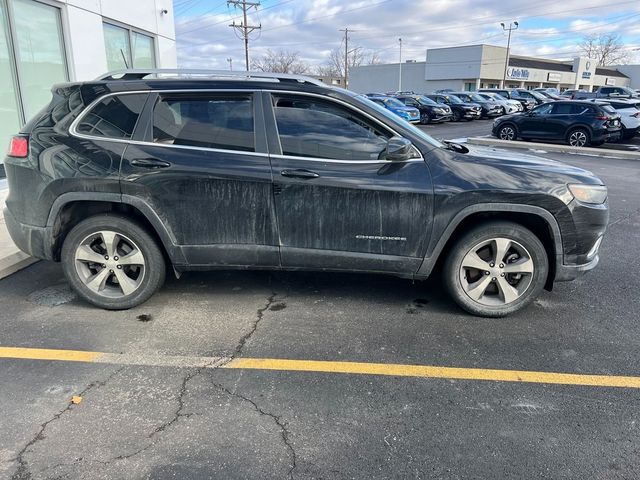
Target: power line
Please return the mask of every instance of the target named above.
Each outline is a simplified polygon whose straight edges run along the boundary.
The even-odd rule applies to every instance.
[[[232,5],[236,8],[241,8],[243,19],[240,24],[236,24],[235,20],[229,26],[233,28],[236,32],[240,32],[241,39],[244,41],[245,53],[245,59],[246,71],[249,71],[249,37],[251,33],[262,28],[261,24],[257,25],[249,25],[247,19],[247,13],[249,9],[254,8],[257,10],[258,6],[260,6],[260,2],[249,2],[246,0],[228,0],[226,4]]]

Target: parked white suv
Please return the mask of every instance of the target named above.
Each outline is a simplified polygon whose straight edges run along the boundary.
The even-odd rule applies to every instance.
[[[609,104],[620,114],[622,126],[621,140],[629,140],[640,133],[640,99],[627,99],[605,100],[592,99],[591,101],[601,104]]]

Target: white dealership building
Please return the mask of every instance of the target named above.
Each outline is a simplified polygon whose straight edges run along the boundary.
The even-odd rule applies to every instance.
[[[172,0],[0,0],[0,144],[6,145],[10,135],[17,132],[22,125],[51,99],[50,89],[52,85],[60,82],[92,79],[105,72],[126,67],[141,68],[176,68],[176,47]]]
[[[640,72],[629,67],[599,67],[593,59],[578,57],[571,60],[562,61],[516,55],[510,55],[507,64],[507,48],[483,44],[466,46],[432,49],[426,50],[426,61],[361,66],[350,69],[349,88],[360,93],[410,90],[421,93],[448,88],[455,90],[473,91],[482,88],[493,88],[502,87],[506,69],[506,79],[503,86],[510,88],[523,88],[554,87],[560,89],[580,88],[590,91],[600,86],[633,86],[631,73],[640,76]],[[640,83],[640,77],[634,83]]]

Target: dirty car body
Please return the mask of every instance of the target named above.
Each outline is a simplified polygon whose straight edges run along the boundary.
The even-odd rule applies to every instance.
[[[5,217],[10,234],[20,249],[38,258],[62,262],[71,254],[65,273],[84,298],[104,308],[129,308],[151,296],[136,296],[152,273],[153,252],[147,254],[144,245],[154,243],[162,254],[155,261],[159,266],[163,260],[177,272],[202,269],[268,269],[373,272],[414,279],[426,279],[466,233],[489,222],[521,226],[539,238],[549,262],[542,281],[548,289],[556,281],[570,280],[598,264],[598,248],[608,221],[607,202],[587,203],[576,199],[568,185],[602,188],[602,182],[590,172],[533,156],[484,148],[451,149],[379,106],[348,91],[321,86],[303,79],[276,78],[272,79],[227,79],[159,78],[134,75],[54,87],[52,101],[13,139],[28,144],[28,153],[22,157],[12,150],[5,161],[10,188]],[[142,253],[139,267],[116,264],[113,254],[132,257],[138,248]],[[511,310],[488,308],[469,312],[498,317]],[[86,219],[103,222],[95,235],[81,226]],[[110,220],[117,239],[111,250],[106,239]],[[82,290],[84,285],[101,280],[97,290]],[[100,286],[112,296],[102,302]],[[124,299],[114,298],[119,286]],[[95,254],[111,257],[104,263]]]

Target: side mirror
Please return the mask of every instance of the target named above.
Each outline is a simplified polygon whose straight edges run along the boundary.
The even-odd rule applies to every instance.
[[[403,161],[412,158],[412,143],[407,139],[399,136],[395,136],[390,138],[384,151],[384,159],[391,161]]]

